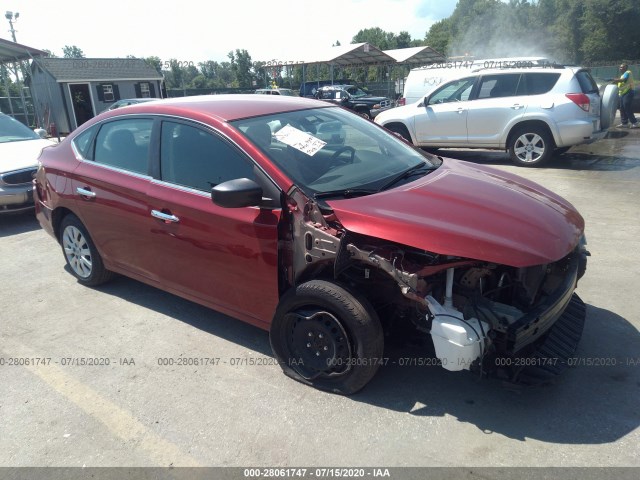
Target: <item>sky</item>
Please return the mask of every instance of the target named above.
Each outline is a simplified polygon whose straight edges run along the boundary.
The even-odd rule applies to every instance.
[[[131,55],[138,57],[158,56],[163,61],[173,58],[181,62],[228,61],[227,52],[238,49],[247,49],[253,61],[301,61],[319,58],[337,41],[346,46],[361,29],[377,27],[396,34],[407,30],[413,39],[423,39],[432,23],[451,15],[457,0],[281,0],[193,1],[171,2],[140,0],[81,1],[77,0],[1,0],[0,12],[19,12],[19,18],[14,24],[17,42],[34,48],[48,49],[61,58],[64,45],[75,45],[82,49],[87,58],[121,58]],[[0,28],[0,38],[11,40],[7,18],[1,18],[4,28]]]

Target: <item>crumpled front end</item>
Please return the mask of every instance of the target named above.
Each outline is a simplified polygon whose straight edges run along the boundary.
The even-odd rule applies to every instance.
[[[321,210],[316,203],[297,192],[290,192],[289,227],[283,257],[284,289],[312,278],[326,278],[337,282],[365,296],[377,311],[387,336],[396,331],[407,332],[407,326],[432,338],[439,365],[451,371],[468,370],[484,375],[496,375],[506,379],[531,382],[548,379],[564,370],[580,339],[585,318],[585,307],[574,292],[578,281],[585,272],[587,254],[584,238],[560,260],[538,265],[514,266],[473,258],[440,254],[347,230],[332,212]]]

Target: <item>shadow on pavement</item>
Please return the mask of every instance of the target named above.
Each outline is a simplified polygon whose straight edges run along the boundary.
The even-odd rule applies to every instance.
[[[414,362],[409,359],[430,357],[432,350],[416,346],[388,348],[385,354],[390,359],[364,390],[351,397],[353,401],[366,403],[377,407],[418,416],[454,416],[461,422],[472,424],[487,434],[495,433],[523,441],[528,438],[550,443],[571,444],[600,444],[614,442],[640,427],[640,413],[637,400],[640,396],[640,333],[626,320],[612,312],[589,305],[584,334],[575,359],[576,366],[568,370],[552,385],[537,387],[518,387],[495,380],[481,379],[468,372],[449,372],[438,366],[406,366]],[[172,317],[201,330],[267,356],[272,356],[267,332],[157,289],[123,277],[100,288],[101,292],[118,297]],[[293,381],[282,375],[282,382]],[[404,366],[399,365],[402,358]]]
[[[15,214],[6,214],[0,215],[0,238],[37,230],[41,228],[33,212],[25,212],[27,213]]]

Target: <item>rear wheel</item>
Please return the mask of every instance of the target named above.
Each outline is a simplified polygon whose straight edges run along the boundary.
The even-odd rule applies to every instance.
[[[540,127],[536,126],[526,126],[517,128],[512,135],[509,149],[510,157],[515,164],[528,167],[536,167],[542,165],[550,158],[553,153],[554,147],[552,137],[547,131]]]
[[[66,262],[72,273],[81,284],[88,286],[96,286],[106,282],[112,278],[115,274],[105,268],[100,255],[86,229],[80,220],[74,214],[69,214],[62,221],[60,231],[60,241]]]
[[[273,320],[270,333],[270,342],[275,355],[285,374],[307,385],[345,395],[353,394],[365,386],[372,378],[382,362],[383,346],[382,328],[376,313],[366,300],[351,293],[341,286],[327,281],[314,280],[302,284],[292,289],[282,298]]]

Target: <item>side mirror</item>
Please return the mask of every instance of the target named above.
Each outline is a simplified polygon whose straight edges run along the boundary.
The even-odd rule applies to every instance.
[[[262,201],[263,190],[255,181],[245,178],[241,178],[224,182],[212,188],[211,195],[213,203],[225,208],[239,208],[251,206],[258,206]]]

